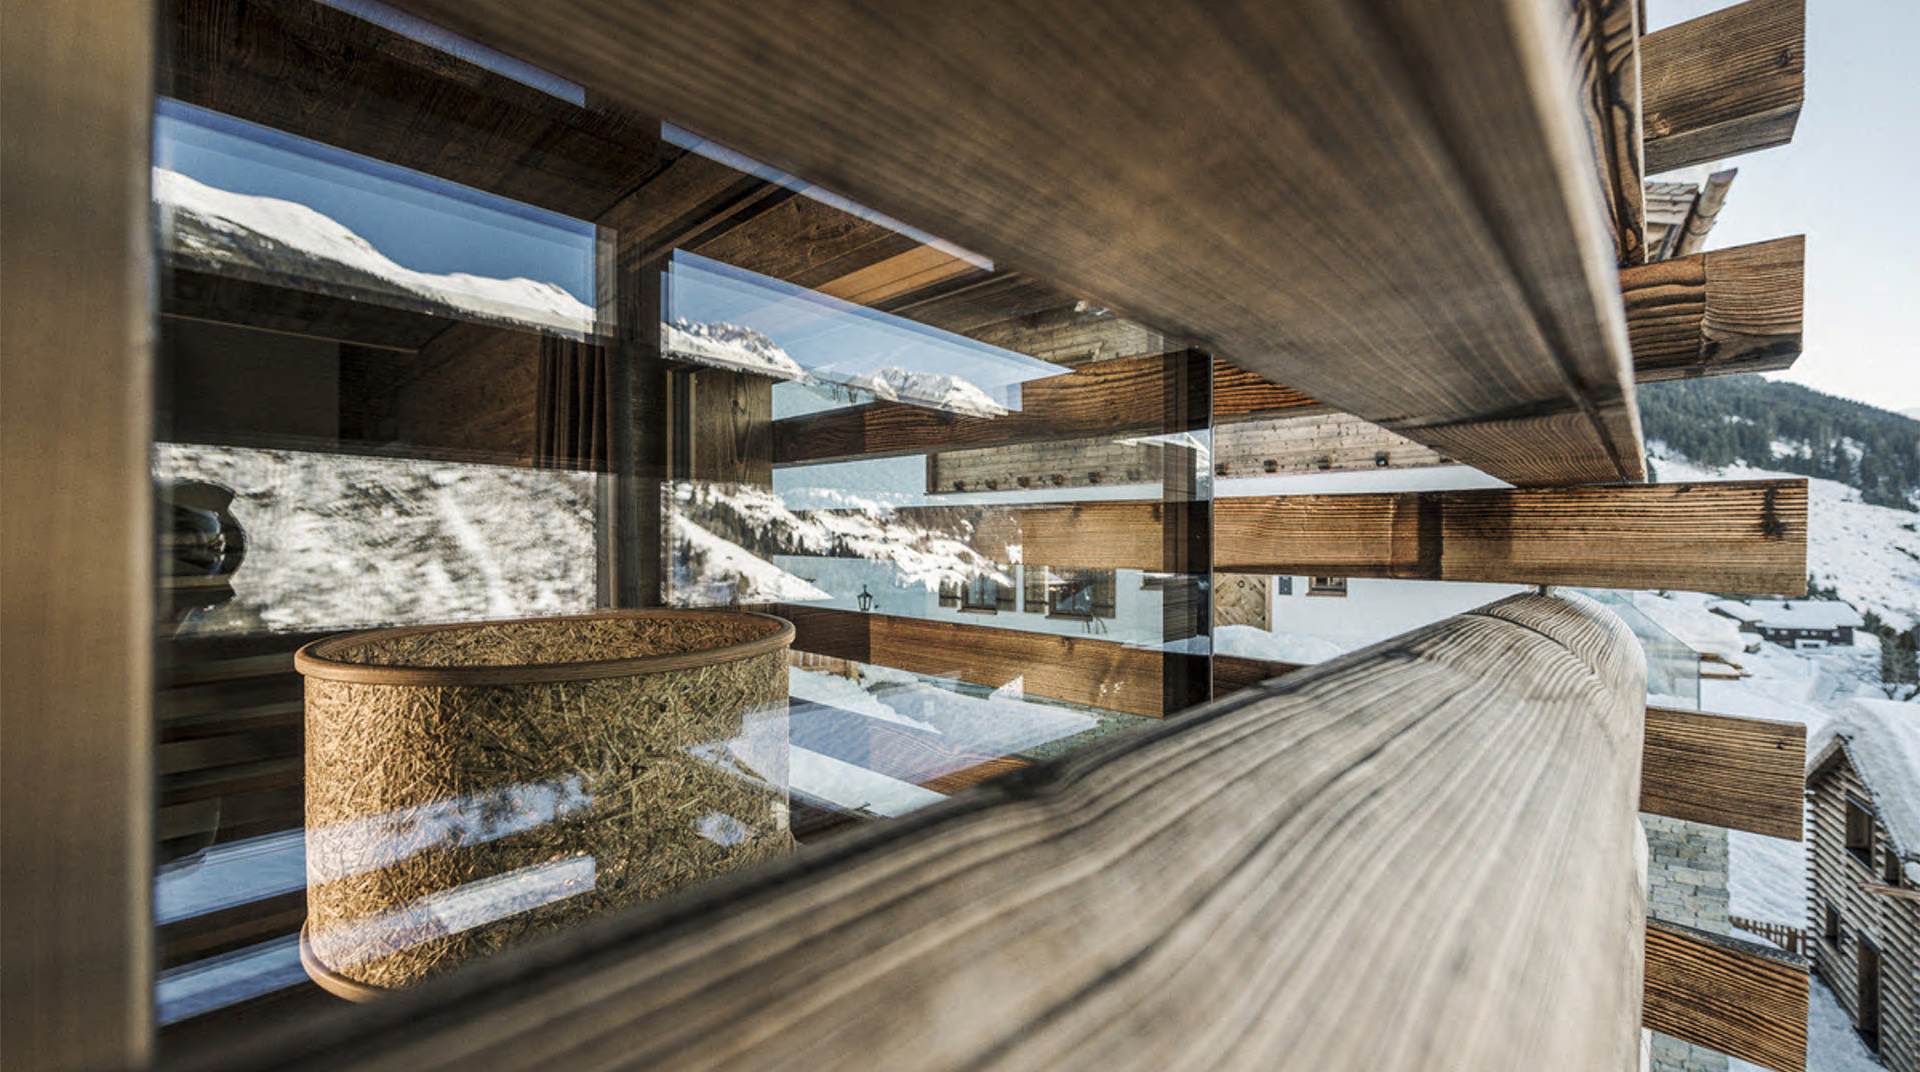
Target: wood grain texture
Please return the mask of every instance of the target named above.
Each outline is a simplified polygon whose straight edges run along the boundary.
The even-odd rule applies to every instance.
[[[660,147],[657,124],[603,105],[588,109],[343,11],[311,0],[182,0],[167,7],[165,83],[168,95],[199,106],[581,219],[594,219],[653,172]]]
[[[905,818],[848,832],[751,872],[482,964],[435,985],[225,1057],[225,1072],[376,1070],[503,1072],[562,1064],[603,1070],[808,1068],[1144,1070],[1534,1068],[1619,1072],[1637,1052],[1642,893],[1633,880],[1639,675],[1604,681],[1591,669],[1634,647],[1631,634],[1588,604],[1541,603],[1543,633],[1488,614],[1466,614],[1136,733],[1118,735]],[[1477,852],[1444,851],[1472,830]]]
[[[1644,36],[1640,48],[1646,168],[1651,175],[1788,143],[1792,138],[1805,92],[1805,0],[1750,0]]]
[[[1645,761],[1643,765],[1641,810],[1654,814],[1796,841],[1801,841],[1804,803],[1806,730],[1802,725],[1652,707],[1647,710]]]
[[[1780,1072],[1805,1072],[1808,1002],[1807,960],[1771,947],[1651,919],[1646,929],[1646,984],[1643,1018],[1647,1028]]]
[[[1216,654],[1212,658],[1212,686],[1216,699],[1259,686],[1270,681],[1307,668],[1305,665]]]
[[[1694,484],[1226,499],[1214,503],[1215,569],[1286,574],[1557,584],[1603,587],[1802,594],[1805,586],[1806,484],[1800,480]]]
[[[409,8],[545,66],[646,114],[667,115],[737,149],[1167,331],[1195,339],[1248,370],[1520,482],[1578,483],[1641,479],[1643,467],[1612,273],[1616,263],[1579,110],[1571,9],[1485,0],[1439,7],[1417,0],[1224,8],[1199,3],[1121,11],[1104,4],[1002,0],[985,7],[914,6],[879,18],[861,4],[788,1],[750,11],[678,0],[638,4],[577,0],[537,10],[503,0],[413,0]],[[1182,71],[1181,78],[1115,79],[1114,71]],[[1500,422],[1503,435],[1475,438],[1454,427]],[[1513,414],[1569,415],[1567,422],[1517,421]]]
[[[152,797],[153,487],[148,458],[153,406],[150,169],[153,5],[141,0],[9,4],[0,45],[0,248],[0,481],[7,498],[0,525],[0,903],[0,1067],[43,1072],[143,1066],[152,1048]]]
[[[1623,270],[1619,275],[1633,344],[1636,378],[1641,383],[1789,368],[1801,353],[1805,252],[1805,237],[1798,236],[1682,257]]]
[[[1217,424],[1214,430],[1213,459],[1215,476],[1230,477],[1307,472],[1423,467],[1448,464],[1451,460],[1416,442],[1348,414],[1327,414],[1319,416],[1268,418]]]
[[[1615,244],[1615,260],[1623,266],[1643,263],[1647,258],[1644,204],[1644,164],[1639,47],[1641,32],[1638,0],[1576,0],[1575,9],[1576,70],[1581,75],[1583,115]]]
[[[1188,430],[1206,422],[1205,391],[1188,406],[1174,407],[1182,379],[1205,380],[1211,361],[1193,350],[1174,354],[1145,355],[1090,364],[1061,375],[1030,381],[1022,386],[1021,409],[998,417],[967,416],[903,403],[877,402],[776,421],[773,427],[773,457],[775,466],[928,453],[950,448],[1041,442],[1059,438],[1126,436]]]

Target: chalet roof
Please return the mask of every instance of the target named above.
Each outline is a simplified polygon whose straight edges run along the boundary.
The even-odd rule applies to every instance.
[[[1748,605],[1756,615],[1753,620],[1763,627],[1778,629],[1814,629],[1829,630],[1844,627],[1858,627],[1864,624],[1859,612],[1845,602],[1821,600],[1786,600],[1782,601],[1754,601]]]
[[[1761,613],[1746,603],[1735,600],[1718,600],[1707,605],[1709,610],[1743,623],[1757,622],[1762,617]]]
[[[1813,736],[1808,745],[1808,785],[1844,758],[1858,774],[1911,879],[1920,882],[1920,704],[1882,700],[1858,699]]]

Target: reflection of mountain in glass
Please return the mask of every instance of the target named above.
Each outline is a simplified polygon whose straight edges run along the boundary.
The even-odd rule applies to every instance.
[[[495,319],[585,334],[594,324],[594,310],[558,285],[523,278],[501,279],[462,273],[429,273],[409,269],[392,260],[355,232],[322,213],[296,202],[217,189],[178,173],[156,167],[153,173],[153,197],[162,214],[168,248],[174,257],[230,271],[235,269],[268,281],[285,281],[322,289],[387,295]]]

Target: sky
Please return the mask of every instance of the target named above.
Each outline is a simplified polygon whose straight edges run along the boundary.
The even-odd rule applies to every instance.
[[[1920,408],[1920,335],[1910,324],[1920,300],[1920,204],[1910,195],[1920,187],[1920,73],[1910,54],[1920,42],[1920,0],[1808,0],[1806,98],[1792,144],[1728,160],[1739,172],[1706,247],[1723,248],[1797,234],[1808,236],[1804,353],[1791,370],[1771,376],[1895,411]],[[1656,30],[1730,5],[1724,0],[1648,0],[1649,29]],[[1717,168],[1700,168],[1671,177],[1697,177]]]

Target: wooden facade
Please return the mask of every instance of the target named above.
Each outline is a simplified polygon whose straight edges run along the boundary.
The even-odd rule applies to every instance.
[[[1920,900],[1911,896],[1915,887],[1902,867],[1902,852],[1876,808],[1873,788],[1863,779],[1846,740],[1836,739],[1813,759],[1805,782],[1810,803],[1808,833],[1810,869],[1809,958],[1865,1041],[1887,1068],[1900,1072],[1920,1068]]]
[[[1804,1061],[1804,971],[1648,933],[1633,861],[1635,810],[1700,813],[1781,835],[1781,766],[1793,743],[1769,727],[1647,718],[1640,650],[1616,617],[1577,596],[1517,596],[1314,667],[1209,653],[1220,578],[1302,573],[1343,591],[1347,577],[1799,593],[1805,583],[1805,482],[1646,486],[1635,383],[1783,367],[1798,354],[1804,249],[1797,239],[1709,253],[1649,237],[1644,176],[1662,165],[1778,144],[1798,113],[1804,33],[1798,0],[1754,0],[1700,25],[1643,36],[1632,0],[1156,7],[1004,0],[969,8],[791,1],[750,11],[675,0],[578,0],[556,10],[494,0],[410,0],[386,23],[316,0],[26,1],[6,46],[7,525],[4,1044],[9,1070],[147,1067],[155,1044],[152,974],[297,940],[305,897],[289,890],[152,927],[152,861],[300,831],[304,740],[291,653],[308,631],[178,636],[155,603],[151,442],[579,476],[590,494],[594,606],[636,607],[689,598],[680,490],[757,504],[831,466],[904,460],[932,498],[1027,493],[1017,505],[904,507],[886,516],[998,579],[976,607],[948,575],[956,611],[756,595],[796,624],[799,657],[1028,697],[1098,726],[1067,744],[976,751],[910,722],[797,701],[788,743],[949,801],[883,823],[798,805],[801,854],[502,957],[350,1016],[308,1020],[239,1048],[205,1024],[165,1036],[172,1067],[239,1070],[593,1067],[1225,1068],[1630,1067],[1642,1022],[1792,1072]],[[564,330],[358,278],[303,278],[254,262],[152,246],[147,220],[153,68],[173,102],[568,218],[593,244],[592,315]],[[672,274],[696,263],[763,280],[782,298],[1018,356],[1017,403],[959,409],[840,382],[858,404],[782,410],[778,376],[671,349]],[[1207,478],[1468,464],[1516,486],[1500,491],[1213,498]],[[890,552],[750,540],[743,522],[721,542],[801,585]],[[1144,638],[1101,635],[1124,598],[1151,609]],[[293,1020],[309,995],[241,1010],[230,1022]],[[691,130],[785,169],[730,163]],[[1054,575],[1085,581],[1086,608],[1056,600]],[[846,520],[826,509],[786,511],[795,526]],[[405,29],[420,16],[471,41]],[[527,82],[522,60],[572,83]]]

